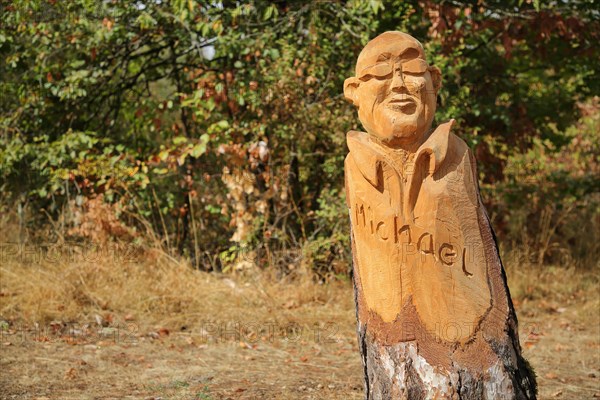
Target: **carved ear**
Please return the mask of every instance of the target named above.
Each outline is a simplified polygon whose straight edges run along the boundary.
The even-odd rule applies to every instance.
[[[429,66],[428,70],[429,70],[432,80],[434,89],[437,95],[441,87],[442,83],[442,79],[441,72],[439,68],[435,66]]]
[[[359,103],[358,102],[357,90],[361,82],[358,78],[354,77],[350,77],[345,80],[344,85],[344,94],[346,99],[351,102],[358,107]]]

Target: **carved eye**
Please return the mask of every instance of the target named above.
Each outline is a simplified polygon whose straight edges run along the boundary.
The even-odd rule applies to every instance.
[[[427,70],[428,66],[425,60],[419,59],[413,59],[402,64],[402,69],[403,73],[413,74],[417,75],[424,74]]]
[[[361,79],[365,80],[373,77],[379,79],[388,77],[392,72],[393,69],[391,65],[386,63],[381,63],[365,68],[362,72]]]

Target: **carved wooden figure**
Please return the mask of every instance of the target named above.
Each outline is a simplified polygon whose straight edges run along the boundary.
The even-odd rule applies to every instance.
[[[441,72],[437,67],[428,65],[422,45],[411,36],[400,32],[387,32],[370,41],[359,55],[354,76],[345,81],[344,94],[358,109],[359,119],[367,132],[352,131],[347,134],[348,154],[345,164],[347,202],[350,216],[359,341],[364,368],[366,399],[534,399],[536,390],[534,375],[521,355],[516,319],[493,231],[479,194],[474,157],[465,142],[451,132],[453,119],[432,129],[438,91],[441,85]]]

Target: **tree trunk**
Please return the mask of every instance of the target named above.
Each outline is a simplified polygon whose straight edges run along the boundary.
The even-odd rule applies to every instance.
[[[494,234],[479,195],[474,159],[466,144],[450,132],[452,121],[438,127],[414,154],[402,157],[361,132],[349,132],[348,137],[349,154],[345,164],[347,200],[350,214],[355,296],[357,311],[359,344],[364,368],[366,399],[536,399],[535,376],[521,355],[516,318]]]

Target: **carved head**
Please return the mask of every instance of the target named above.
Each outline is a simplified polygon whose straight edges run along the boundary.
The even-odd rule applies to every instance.
[[[398,148],[406,148],[421,142],[431,126],[435,114],[437,93],[441,85],[441,73],[438,68],[427,64],[423,48],[419,41],[407,34],[395,31],[383,33],[369,42],[360,53],[356,65],[355,76],[347,79],[344,84],[344,96],[357,107],[359,119],[369,134],[375,137],[388,146]]]

